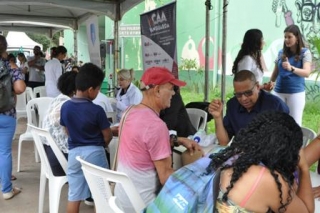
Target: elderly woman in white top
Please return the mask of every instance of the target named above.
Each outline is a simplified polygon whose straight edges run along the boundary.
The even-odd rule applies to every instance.
[[[117,74],[117,78],[118,84],[120,88],[116,96],[117,102],[116,106],[117,110],[117,121],[119,122],[124,111],[131,105],[138,104],[141,102],[142,98],[142,94],[139,88],[136,87],[132,82],[133,78],[134,80],[133,73],[133,69],[127,70],[129,69],[121,69]]]
[[[75,79],[78,73],[74,72],[68,72],[61,75],[58,80],[57,86],[61,94],[56,97],[51,103],[49,107],[46,115],[43,121],[43,128],[48,130],[56,143],[67,159],[68,153],[68,136],[63,128],[60,124],[60,114],[61,106],[74,95],[75,91],[76,91],[75,86]],[[48,143],[45,139],[43,139],[44,147],[47,154],[50,165],[55,176],[64,176],[65,174],[59,162]]]

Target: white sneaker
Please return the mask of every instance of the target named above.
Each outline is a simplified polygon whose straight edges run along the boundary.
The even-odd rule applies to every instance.
[[[86,199],[85,199],[84,203],[89,206],[94,206],[94,200],[90,197]]]
[[[3,198],[6,200],[8,200],[12,198],[16,195],[18,195],[21,191],[21,189],[16,187],[13,187],[11,191],[7,193],[3,193]]]

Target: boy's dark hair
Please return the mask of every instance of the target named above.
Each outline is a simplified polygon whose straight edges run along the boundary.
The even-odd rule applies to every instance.
[[[76,90],[75,81],[77,74],[77,72],[66,72],[60,76],[58,80],[57,87],[60,91],[63,94],[69,96],[73,94]]]
[[[95,89],[96,88],[101,85],[104,79],[105,75],[104,73],[99,67],[92,63],[87,63],[82,66],[81,66],[78,74],[76,78],[76,90],[85,91],[91,87]]]

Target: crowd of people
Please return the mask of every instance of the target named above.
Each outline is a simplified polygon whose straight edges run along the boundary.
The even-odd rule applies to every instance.
[[[121,131],[121,140],[117,162],[117,171],[124,172],[129,176],[143,200],[147,205],[153,201],[170,175],[174,172],[172,165],[172,150],[174,146],[184,145],[191,155],[195,152],[203,150],[196,142],[186,137],[196,132],[189,119],[179,92],[180,87],[185,86],[186,82],[176,79],[169,69],[162,67],[152,67],[144,71],[140,81],[140,88],[133,84],[134,78],[134,69],[122,69],[116,73],[119,90],[116,95],[116,103],[114,107],[100,90],[105,74],[100,68],[91,63],[86,63],[80,67],[75,66],[71,68],[71,72],[66,72],[60,62],[66,58],[67,50],[63,45],[52,49],[52,58],[47,62],[40,56],[41,50],[37,45],[34,49],[34,56],[28,59],[22,54],[18,54],[20,68],[16,64],[15,56],[6,55],[6,39],[0,35],[0,46],[1,62],[7,67],[12,76],[12,87],[15,94],[21,94],[27,85],[33,88],[41,85],[46,87],[47,96],[54,97],[42,126],[49,131],[68,160],[68,172],[65,174],[50,147],[44,139],[44,146],[54,174],[58,176],[67,175],[69,185],[67,213],[79,213],[80,202],[92,196],[76,156],[104,168],[110,168],[111,163],[107,157],[108,153],[105,148],[109,145],[111,139]],[[302,116],[305,103],[304,81],[311,71],[311,51],[305,47],[300,30],[295,24],[284,29],[284,44],[275,61],[275,67],[269,82],[263,82],[263,76],[266,69],[262,53],[264,42],[262,31],[258,29],[250,29],[245,33],[241,47],[232,67],[234,96],[225,104],[219,99],[212,100],[207,111],[213,116],[216,135],[219,145],[227,147],[213,156],[208,169],[221,169],[220,192],[216,202],[216,212],[314,212],[314,197],[320,197],[320,186],[312,190],[309,173],[309,167],[320,158],[320,135],[306,147],[302,149]],[[15,106],[8,110],[0,112],[0,135],[2,142],[0,146],[0,170],[1,188],[4,199],[10,199],[21,191],[11,183],[12,162],[11,147],[16,124],[15,117]],[[125,212],[134,212],[133,207],[121,185],[117,184],[115,188],[115,194]],[[116,120],[113,127],[107,117],[105,112],[116,111]],[[177,133],[176,137],[170,137],[169,130],[173,130]],[[23,80],[28,73],[29,77],[27,84]],[[227,111],[223,117],[224,104]]]

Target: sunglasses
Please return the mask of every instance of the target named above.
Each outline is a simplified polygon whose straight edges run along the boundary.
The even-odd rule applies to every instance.
[[[242,92],[234,93],[234,96],[237,98],[241,98],[243,94],[245,97],[249,97],[253,95],[253,89],[255,88],[256,84],[254,84],[252,88],[249,90]]]

